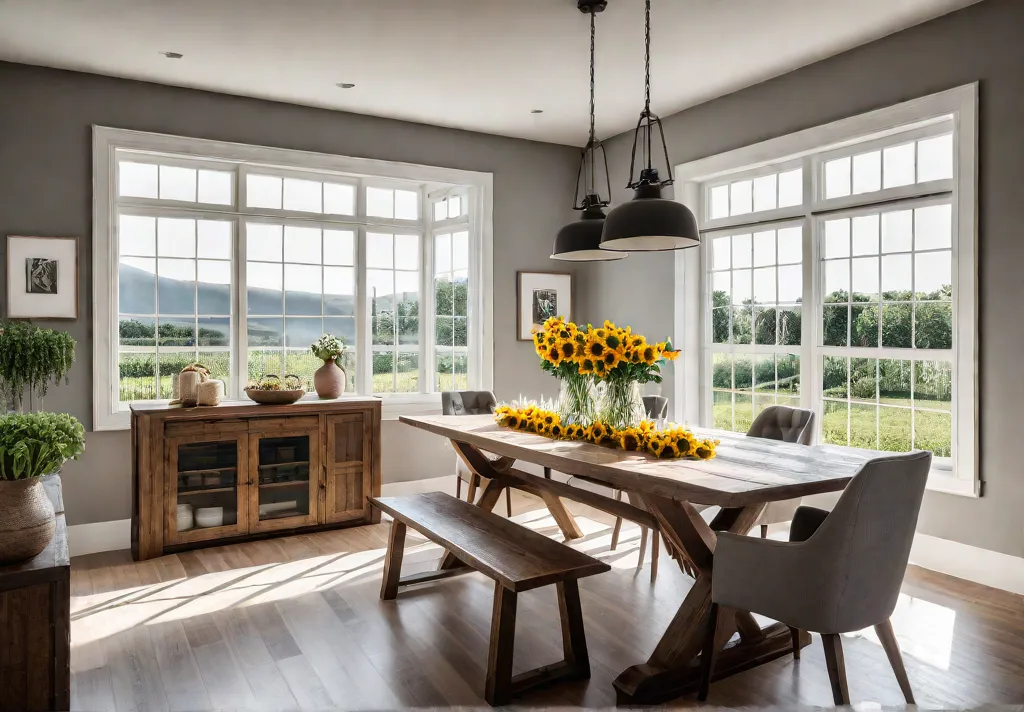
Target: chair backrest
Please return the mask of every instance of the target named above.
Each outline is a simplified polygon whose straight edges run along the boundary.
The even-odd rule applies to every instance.
[[[653,395],[648,396],[642,396],[647,418],[654,420],[667,417],[668,405],[668,398],[663,396]]]
[[[774,405],[766,408],[755,418],[747,432],[747,436],[756,437],[806,445],[810,444],[813,428],[814,412],[809,410],[779,405]]]
[[[831,567],[830,575],[823,576],[823,590],[816,592],[819,600],[828,609],[829,629],[818,631],[825,633],[851,632],[886,620],[894,610],[908,561],[932,459],[931,452],[916,452],[908,454],[877,458],[866,463],[844,491],[834,509],[806,543],[820,554],[819,573]]]
[[[493,413],[496,406],[496,399],[493,393],[489,391],[445,391],[441,393],[442,407],[442,414],[447,415],[472,415]]]

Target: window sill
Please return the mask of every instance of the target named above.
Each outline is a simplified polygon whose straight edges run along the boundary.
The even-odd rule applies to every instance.
[[[953,476],[949,470],[938,470],[933,468],[929,475],[927,486],[928,491],[973,498],[980,498],[980,482],[973,480],[960,479]]]
[[[423,394],[407,396],[382,396],[382,420],[397,421],[401,415],[441,415],[441,405],[440,394]]]

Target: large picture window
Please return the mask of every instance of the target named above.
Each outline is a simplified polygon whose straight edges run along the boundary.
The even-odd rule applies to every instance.
[[[891,452],[925,449],[934,453],[931,488],[977,495],[976,471],[976,173],[976,89],[972,85],[678,167],[683,200],[697,206],[703,235],[701,248],[677,260],[678,327],[700,324],[684,344],[686,373],[675,386],[682,408],[694,408],[703,425],[745,433],[759,412],[773,403],[800,406],[815,411],[817,443]]]
[[[96,296],[96,429],[126,427],[129,404],[173,398],[173,375],[197,359],[226,384],[229,397],[239,397],[247,381],[268,373],[300,375],[311,391],[314,371],[321,365],[308,348],[321,334],[331,333],[344,339],[348,392],[380,395],[403,409],[436,407],[438,391],[451,388],[490,388],[490,293],[477,286],[490,275],[490,175],[97,128],[95,132],[96,186],[94,277]]]

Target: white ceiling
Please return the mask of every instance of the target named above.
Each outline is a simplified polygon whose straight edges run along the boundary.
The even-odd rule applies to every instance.
[[[577,11],[575,0],[0,0],[0,59],[56,67],[580,146],[587,134],[589,29],[587,17]],[[978,0],[653,0],[653,109],[664,116],[973,3]],[[610,0],[608,10],[598,17],[598,134],[604,137],[632,128],[642,105],[643,53],[643,0]],[[158,54],[162,51],[181,52],[185,58],[173,61]],[[344,91],[334,85],[351,81],[356,87]]]

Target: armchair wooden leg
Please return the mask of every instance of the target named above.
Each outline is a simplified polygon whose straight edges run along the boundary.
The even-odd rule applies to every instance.
[[[511,488],[505,488],[507,514],[508,518],[512,518],[511,493]]]
[[[768,530],[768,526],[767,524],[763,524],[761,525],[760,526],[760,536],[763,540],[767,538]]]
[[[647,545],[649,530],[648,528],[641,526],[641,538],[638,558],[637,571],[641,570],[645,560]]]
[[[457,480],[456,491],[456,497],[461,500],[461,495],[462,481],[461,477],[457,472],[456,476]]]
[[[916,704],[898,644],[893,631],[891,620],[887,620],[874,626],[875,631],[887,656],[905,698],[907,704]]]
[[[794,659],[799,660],[801,656],[800,651],[801,651],[800,638],[800,631],[798,628],[790,627],[789,629],[791,634],[793,649],[793,653]]]
[[[480,484],[480,476],[473,472],[470,476],[467,493],[467,501],[471,504],[475,504],[477,490]]]
[[[850,700],[841,641],[841,636],[837,634],[823,634],[822,639],[829,676],[835,705],[850,705]]]
[[[393,600],[397,597],[397,593],[401,572],[401,568],[404,552],[404,546],[407,527],[403,522],[393,520],[391,526],[388,545],[386,554],[382,585],[380,596],[381,600]]]
[[[610,550],[614,551],[617,546],[619,538],[622,522],[623,521],[621,517],[617,517],[613,527]],[[621,490],[617,490],[615,494],[615,499],[620,502],[622,498],[622,494]]]
[[[652,545],[651,572],[651,583],[655,582],[657,577],[660,543],[660,535],[658,532],[654,532],[652,538],[651,547]]]

